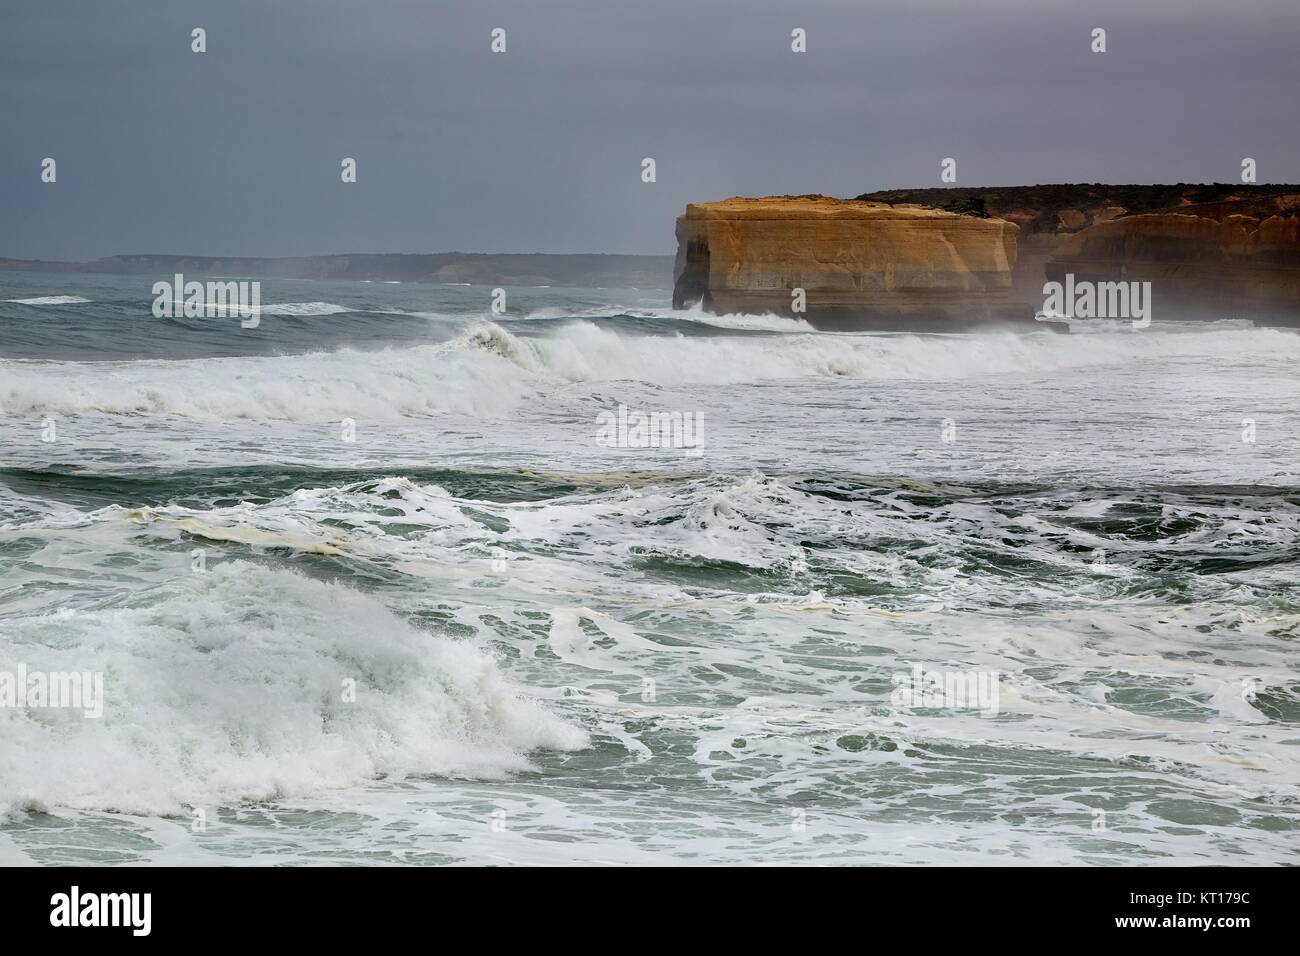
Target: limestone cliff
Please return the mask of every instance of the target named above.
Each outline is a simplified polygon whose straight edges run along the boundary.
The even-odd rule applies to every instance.
[[[1006,317],[1011,274],[1017,256],[1016,225],[1000,219],[968,216],[917,206],[900,206],[814,196],[736,199],[689,205],[677,225],[678,246],[673,307],[684,308],[698,301],[711,312],[793,314],[794,291],[805,290],[808,321],[829,327],[948,327],[965,321]]]
[[[1078,281],[1151,281],[1153,302],[1160,315],[1182,318],[1251,318],[1261,321],[1296,325],[1300,316],[1300,185],[1151,185],[1059,184],[1021,187],[973,187],[901,190],[864,194],[860,200],[920,204],[978,215],[994,215],[1020,225],[1019,258],[1013,275],[1012,299],[1041,306],[1043,283],[1072,273]]]
[[[1066,274],[1073,274],[1077,280],[1106,281],[1121,277],[1128,281],[1151,281],[1153,301],[1165,316],[1177,318],[1249,318],[1292,325],[1300,315],[1300,217],[1233,214],[1220,219],[1199,213],[1141,213],[1094,225],[1060,243],[1044,267],[1047,279],[1061,281]]]

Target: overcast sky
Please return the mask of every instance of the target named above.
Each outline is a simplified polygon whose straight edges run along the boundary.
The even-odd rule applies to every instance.
[[[0,257],[83,259],[118,253],[285,255],[349,252],[673,252],[673,219],[687,203],[743,195],[820,192],[844,197],[879,188],[938,185],[940,160],[956,157],[959,185],[1103,182],[1237,181],[1243,156],[1256,158],[1261,182],[1300,182],[1300,2],[1293,0],[417,0],[0,0]],[[342,158],[358,160],[358,182],[340,182]],[[191,53],[191,29],[206,28],[208,52]],[[1107,29],[1107,53],[1090,52],[1092,28]],[[57,183],[39,181],[44,157],[57,159]],[[506,29],[507,53],[490,52],[490,31]],[[790,51],[793,28],[807,30],[807,54]],[[657,183],[641,182],[642,158],[657,162]]]

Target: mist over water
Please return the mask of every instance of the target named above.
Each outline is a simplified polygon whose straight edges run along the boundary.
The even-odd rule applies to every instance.
[[[231,319],[153,319],[148,277],[0,273],[0,665],[104,672],[103,719],[0,708],[0,858],[57,862],[647,862],[1138,863],[1297,862],[1300,782],[1300,574],[1300,335],[1235,323],[1193,324],[1156,312],[1151,328],[937,335],[820,333],[784,318],[671,312],[665,291],[509,288],[507,314],[492,315],[486,287],[264,280],[259,328]],[[925,669],[998,674],[998,712],[892,705],[895,675]],[[703,416],[703,452],[598,445],[597,417],[616,408]],[[193,809],[206,811],[207,830],[192,832]]]

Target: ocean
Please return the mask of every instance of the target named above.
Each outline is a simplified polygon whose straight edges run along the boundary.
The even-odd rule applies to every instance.
[[[1275,864],[1300,862],[1300,336],[1241,323],[1188,324],[1154,309],[1151,327],[1081,322],[1070,336],[1029,329],[951,334],[827,334],[790,319],[671,311],[667,290],[507,288],[505,314],[493,314],[488,287],[264,279],[256,329],[231,318],[154,318],[150,277],[0,272],[0,671],[100,675],[103,711],[0,705],[0,862],[56,864]]]

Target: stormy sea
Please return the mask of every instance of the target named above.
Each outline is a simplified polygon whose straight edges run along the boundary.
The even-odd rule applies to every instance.
[[[671,310],[665,290],[507,288],[498,312],[486,286],[263,280],[258,320],[153,315],[152,277],[0,272],[0,673],[98,674],[96,709],[0,705],[0,861],[7,863],[1271,864],[1300,862],[1300,336],[1238,322],[1077,323],[1068,336],[1034,328],[957,334],[823,333],[793,319]]]

